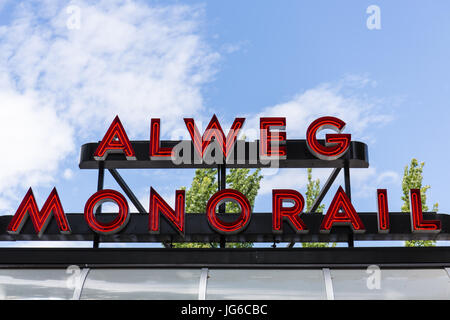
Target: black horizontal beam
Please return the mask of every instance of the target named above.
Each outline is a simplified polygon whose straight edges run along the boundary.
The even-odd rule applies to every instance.
[[[177,168],[217,168],[217,163],[194,163],[194,150],[190,141],[181,141],[192,148],[190,163],[179,164],[175,164],[170,160],[151,160],[149,156],[149,141],[130,141],[136,155],[136,160],[127,160],[123,154],[109,154],[104,163],[105,169],[120,169],[124,168],[133,169],[156,168],[176,169]],[[287,152],[287,158],[279,161],[278,168],[342,168],[345,164],[345,158],[329,161],[319,159],[310,153],[305,140],[286,140]],[[269,167],[274,164],[262,161],[259,157],[259,141],[245,143],[242,148],[246,151],[241,156],[238,152],[238,143],[235,145],[234,152],[227,162],[227,168],[258,168]],[[349,164],[350,168],[369,168],[368,152],[368,146],[362,142],[352,141],[349,150]],[[82,169],[98,169],[99,165],[99,161],[95,160],[93,156],[97,148],[99,143],[87,143],[82,146],[81,150],[79,167]],[[181,142],[179,141],[161,141],[161,147],[172,147]]]
[[[301,216],[310,231],[306,234],[296,234],[287,222],[284,222],[282,234],[273,234],[272,229],[272,213],[253,213],[246,229],[237,234],[225,236],[226,242],[302,242],[347,242],[351,231],[348,227],[333,227],[329,234],[320,233],[320,226],[323,218],[323,214],[313,213],[306,213]],[[147,214],[133,213],[126,227],[117,234],[99,237],[101,242],[220,242],[221,238],[220,234],[211,229],[204,214],[186,214],[185,221],[185,235],[184,239],[162,216],[161,220],[160,234],[149,234],[148,229],[148,222],[149,218]],[[365,233],[358,233],[353,235],[356,241],[387,240],[450,240],[450,215],[442,214],[424,213],[424,220],[437,219],[441,221],[442,229],[440,233],[411,233],[410,214],[402,213],[390,213],[391,230],[388,234],[378,233],[376,213],[358,213],[366,229]],[[41,239],[36,234],[31,221],[26,222],[20,234],[16,235],[11,235],[6,232],[7,226],[11,220],[11,216],[0,216],[0,241],[29,240],[62,240],[89,241],[93,239],[94,233],[89,227],[84,218],[84,214],[69,214],[67,216],[73,234],[61,234],[54,219],[52,219]],[[103,213],[97,216],[99,220],[108,221],[113,219],[114,214]],[[235,219],[236,215],[230,214],[224,214],[221,219],[226,220]]]
[[[91,268],[114,267],[171,267],[175,268],[186,267],[250,268],[317,268],[330,267],[337,268],[366,267],[370,265],[377,265],[381,267],[396,267],[407,268],[430,267],[450,267],[450,247],[360,247],[358,248],[297,248],[289,249],[283,248],[219,249],[196,248],[186,249],[122,248],[0,248],[0,268],[31,268],[66,267],[70,265],[77,265]]]

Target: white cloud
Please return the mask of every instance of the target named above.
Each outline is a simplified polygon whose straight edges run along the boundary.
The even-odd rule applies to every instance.
[[[262,195],[267,194],[271,194],[273,189],[294,189],[300,191],[305,191],[307,183],[307,173],[306,169],[280,169],[276,175],[265,175],[265,169],[263,169],[262,173],[265,177],[261,180],[260,189],[258,194]],[[331,173],[332,169],[314,169],[312,173],[313,180],[319,179],[323,184]]]
[[[115,114],[119,114],[132,134],[147,134],[149,117],[161,116],[168,131],[173,128],[175,120],[184,115],[194,115],[202,106],[201,85],[210,79],[214,71],[213,64],[219,56],[210,50],[199,34],[199,12],[201,8],[184,6],[150,7],[135,1],[100,1],[91,6],[88,2],[78,2],[81,12],[80,30],[69,30],[66,25],[69,16],[63,6],[50,11],[55,13],[45,25],[38,23],[39,16],[27,11],[21,11],[23,18],[17,23],[2,29],[0,34],[3,39],[3,58],[9,62],[3,68],[11,76],[16,78],[16,88],[36,88],[44,99],[53,102],[60,115],[85,131],[91,132],[93,128],[101,128],[110,123]]]
[[[209,48],[202,35],[203,10],[201,6],[174,5],[151,6],[142,1],[112,0],[98,1],[30,1],[16,5],[8,24],[0,26],[0,115],[0,129],[3,136],[9,138],[4,141],[5,156],[0,167],[0,209],[8,206],[9,200],[17,198],[17,188],[35,187],[52,182],[60,174],[67,178],[71,176],[69,171],[59,172],[61,163],[69,154],[73,157],[82,143],[100,139],[116,114],[120,116],[131,139],[148,138],[150,117],[162,117],[163,134],[170,132],[184,116],[194,116],[203,108],[202,85],[211,80],[215,72],[215,62],[220,56]],[[71,17],[65,8],[69,5],[75,5],[80,7],[80,29],[67,29],[67,20]]]
[[[361,169],[351,169],[352,194],[359,198],[375,198],[376,193],[376,189],[380,188],[382,189],[387,188],[391,186],[398,186],[401,180],[400,175],[396,172],[388,170],[382,172],[378,172],[377,168],[371,167],[373,168]]]
[[[68,168],[66,169],[65,169],[63,173],[63,177],[68,180],[72,179],[74,174],[72,170]]]
[[[3,138],[3,152],[0,169],[0,191],[5,198],[0,201],[2,208],[8,207],[9,203],[6,199],[17,199],[17,187],[26,188],[32,185],[47,184],[53,181],[52,173],[57,169],[58,162],[65,158],[74,147],[72,127],[58,117],[54,109],[47,105],[37,105],[34,93],[20,94],[11,90],[0,90],[0,134]]]
[[[153,186],[158,193],[167,203],[171,208],[175,208],[175,189],[172,191],[165,193],[167,192],[162,192],[161,189],[156,186]],[[146,211],[147,212],[149,212],[150,190],[150,188],[146,189],[141,192],[139,198],[138,196],[138,200],[143,207]],[[138,212],[138,210],[130,201],[129,205],[130,207],[130,212]]]
[[[248,127],[253,128],[259,128],[259,117],[268,116],[286,117],[287,130],[288,138],[304,138],[309,124],[316,119],[323,116],[334,116],[339,118],[346,122],[346,127],[345,132],[351,132],[353,140],[360,139],[366,139],[368,134],[368,130],[372,126],[384,124],[392,120],[392,115],[380,110],[380,102],[373,98],[369,98],[361,93],[360,89],[364,88],[368,85],[374,83],[368,77],[362,76],[348,75],[338,82],[332,83],[324,83],[296,95],[289,101],[265,108],[262,112],[249,119]]]

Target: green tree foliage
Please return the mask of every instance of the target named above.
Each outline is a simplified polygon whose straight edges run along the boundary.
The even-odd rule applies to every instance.
[[[312,177],[312,169],[308,167],[307,172],[307,176],[308,184],[307,182],[306,201],[306,212],[310,212],[314,203],[320,192],[320,179],[313,180]],[[322,204],[317,208],[316,212],[319,213],[323,213],[325,206],[326,205]]]
[[[403,196],[400,198],[403,200],[403,204],[401,208],[402,212],[410,212],[410,189],[420,189],[421,194],[422,208],[423,213],[428,211],[428,207],[426,204],[426,193],[428,189],[431,189],[429,185],[422,186],[424,161],[419,164],[417,159],[413,158],[409,166],[405,166],[403,178],[402,182],[402,186]],[[431,240],[413,240],[411,241],[406,241],[404,246],[411,247],[435,246],[436,242]],[[438,203],[433,204],[433,211],[438,211]]]
[[[202,213],[206,212],[206,204],[213,194],[218,191],[217,174],[217,169],[197,169],[190,188],[186,192],[186,213]],[[260,182],[263,177],[259,168],[250,174],[250,169],[240,168],[232,168],[226,176],[227,187],[233,189],[237,190],[244,194],[248,199],[253,210],[254,203],[260,186]],[[173,247],[182,248],[203,248],[218,247],[217,243],[175,243]],[[240,213],[239,207],[233,203],[226,203],[226,213]],[[227,243],[226,247],[240,248],[251,247],[253,243]]]
[[[307,172],[307,179],[308,179],[306,195],[306,212],[310,212],[314,203],[320,192],[320,179],[312,180],[312,169],[308,167]],[[311,242],[302,243],[302,247],[313,248],[323,248],[331,246],[329,243],[323,243],[319,242],[315,243]],[[322,203],[315,212],[321,214],[322,214],[325,207]],[[332,247],[334,247],[337,245],[333,242]]]
[[[217,170],[213,169],[198,169],[195,171],[195,175],[192,181],[191,186],[186,192],[186,213],[202,213],[206,212],[206,205],[208,201],[211,197],[218,189],[216,178],[217,174]],[[184,186],[183,189],[187,189]]]
[[[263,177],[260,172],[260,169],[255,170],[251,175],[250,173],[250,169],[240,168],[232,168],[226,178],[227,184],[229,188],[237,190],[246,196],[250,203],[253,210],[255,200],[260,186],[260,182]],[[234,203],[227,203],[226,212],[233,213],[239,213],[240,211],[239,207]]]

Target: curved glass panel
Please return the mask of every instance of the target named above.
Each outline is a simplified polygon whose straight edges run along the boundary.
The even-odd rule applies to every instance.
[[[123,299],[127,300],[148,299],[154,300],[189,299],[198,299],[198,292],[201,270],[199,269],[91,269],[86,279],[82,290],[81,299]]]
[[[67,273],[65,269],[0,269],[0,299],[72,299],[74,295],[75,283],[72,278],[77,274],[71,273]]]
[[[326,299],[325,283],[322,269],[309,270],[281,269],[210,269],[206,289],[206,299],[262,299]],[[121,269],[90,269],[84,284],[81,299],[179,299],[194,300],[198,299],[201,269],[138,269],[125,268]],[[450,299],[450,278],[444,269],[391,269],[380,269],[378,282],[374,271],[368,273],[366,269],[330,269],[334,296],[335,299]],[[69,299],[78,298],[76,287],[81,288],[80,273],[64,269],[0,269],[0,299]]]
[[[283,269],[279,270],[267,269],[210,269],[206,294],[206,299],[231,299],[246,300],[253,299],[268,300],[283,299],[287,300],[292,299],[326,299],[326,293],[322,270],[301,270]]]
[[[444,269],[380,269],[378,275],[373,271],[369,273],[365,270],[344,270],[334,269],[331,273],[335,299],[410,299],[450,299],[450,279]],[[380,276],[378,282],[377,276]]]

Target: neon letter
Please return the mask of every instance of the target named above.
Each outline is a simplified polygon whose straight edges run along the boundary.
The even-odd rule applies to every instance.
[[[124,129],[118,116],[116,116],[109,128],[104,137],[98,146],[94,154],[94,159],[99,160],[105,160],[108,154],[113,153],[124,153],[127,160],[136,160],[135,153],[133,149],[126,133]]]
[[[334,160],[339,158],[348,150],[351,139],[351,134],[341,134],[341,132],[345,127],[345,122],[335,117],[322,117],[312,122],[307,131],[307,145],[311,153],[321,160]],[[326,134],[325,146],[319,143],[316,137],[317,133],[325,129],[330,129],[336,131],[338,134]]]
[[[230,130],[226,138],[225,139],[225,135],[217,118],[214,114],[203,135],[201,136],[193,118],[185,118],[184,120],[187,128],[189,132],[194,145],[195,149],[199,155],[203,158],[204,153],[209,144],[210,144],[213,137],[218,144],[221,148],[225,159],[231,151],[234,146],[238,134],[244,123],[245,118],[235,118]]]
[[[285,159],[287,154],[286,147],[286,132],[284,131],[286,128],[286,118],[282,117],[264,117],[260,119],[260,158],[265,159],[272,157],[276,157],[280,159]],[[276,129],[281,130],[277,133],[271,132],[271,129]],[[277,141],[277,147],[272,145],[272,141]]]
[[[387,190],[385,189],[377,189],[377,204],[378,212],[377,216],[378,226],[378,232],[381,233],[388,233],[390,228],[389,214],[388,205],[387,194]]]
[[[206,211],[207,218],[210,225],[213,229],[220,233],[225,234],[229,234],[241,232],[248,224],[250,220],[251,211],[251,207],[250,203],[246,197],[240,192],[236,190],[230,189],[225,189],[215,193],[210,199],[207,204]],[[222,204],[229,201],[236,203],[240,207],[241,213],[237,220],[233,222],[226,222],[219,219],[216,212],[216,208]]]
[[[118,233],[120,231],[126,226],[129,220],[129,215],[128,213],[129,209],[127,201],[122,194],[114,190],[104,189],[106,190],[101,190],[92,195],[88,200],[85,206],[84,213],[85,219],[92,230],[100,234],[106,235]],[[105,222],[100,222],[96,219],[95,214],[96,209],[105,202],[113,202],[117,204],[119,208],[119,211],[115,219],[110,222],[104,223]]]
[[[306,226],[300,218],[305,202],[303,196],[298,192],[294,190],[284,189],[272,190],[272,204],[273,210],[272,215],[272,228],[274,233],[282,233],[282,226],[283,220],[287,219],[287,220],[295,231],[298,233],[307,233],[308,231]],[[284,207],[283,204],[288,202],[294,205],[290,207]]]
[[[342,188],[340,186],[333,199],[327,212],[323,220],[320,228],[320,232],[325,233],[329,233],[333,225],[346,225],[350,226],[355,233],[361,233],[365,232],[364,226],[361,220],[355,210],[348,197]]]
[[[412,232],[416,233],[421,232],[428,232],[437,233],[441,231],[441,222],[438,220],[424,220],[423,217],[420,189],[410,189],[411,215],[411,222]]]
[[[170,161],[172,154],[172,148],[166,147],[161,147],[160,144],[160,119],[153,119],[152,117],[151,121],[150,144],[150,152],[149,150],[150,159],[155,160],[160,160],[169,159]]]
[[[176,190],[175,199],[175,210],[173,210],[161,196],[151,187],[150,194],[149,227],[149,233],[159,233],[160,227],[159,218],[159,214],[162,213],[165,217],[180,234],[184,237],[184,226],[185,204],[185,190]]]
[[[66,218],[66,216],[62,207],[56,188],[54,188],[48,197],[41,210],[39,211],[32,189],[30,188],[25,196],[7,228],[7,232],[11,234],[19,234],[29,215],[30,216],[35,230],[39,237],[41,237],[50,221],[51,213],[55,216],[60,232],[64,234],[70,234],[71,230]]]

